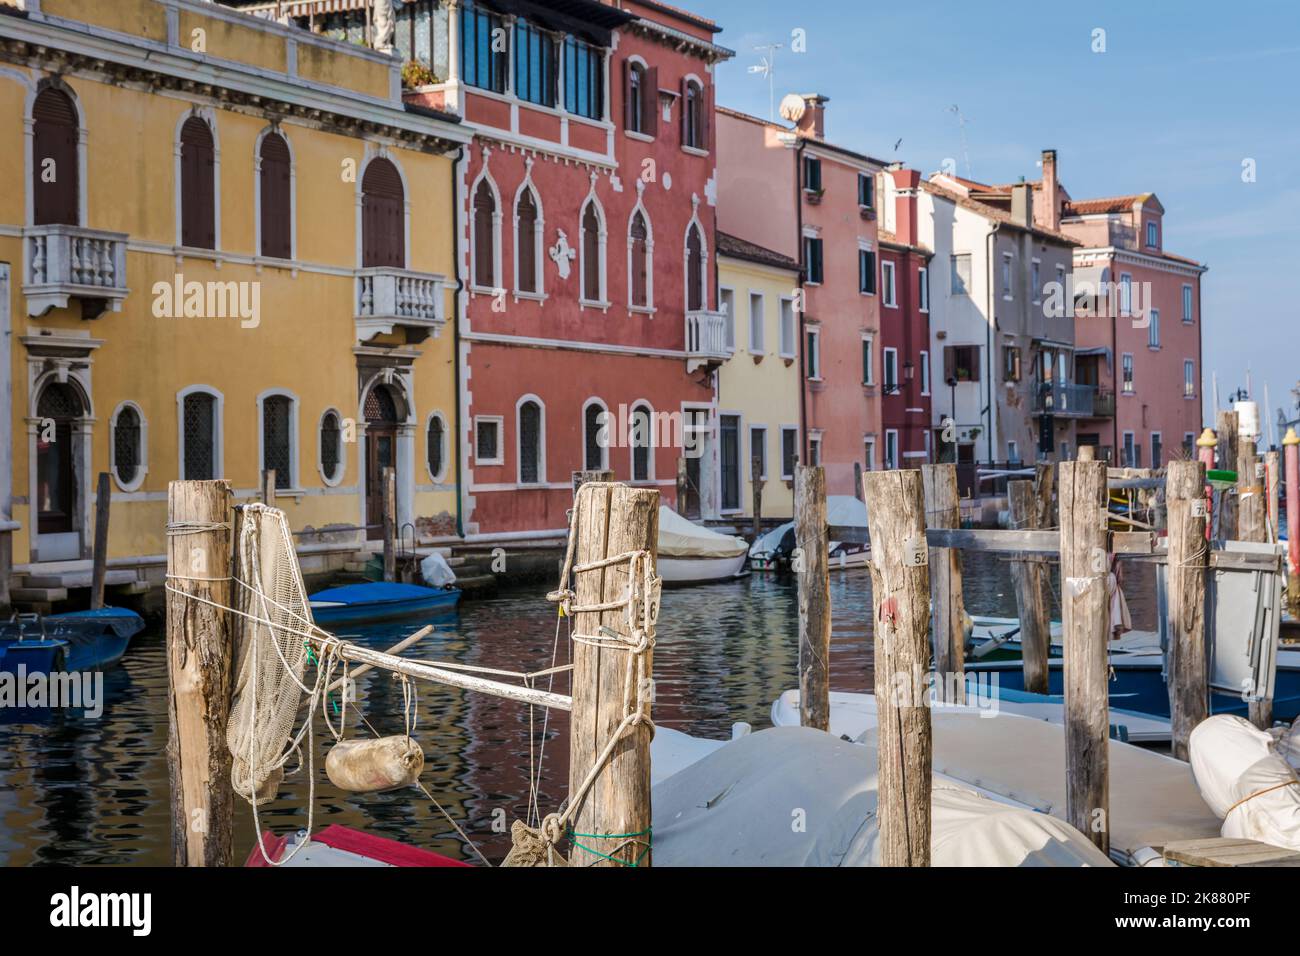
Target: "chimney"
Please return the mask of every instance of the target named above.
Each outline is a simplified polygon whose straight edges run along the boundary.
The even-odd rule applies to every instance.
[[[895,193],[895,223],[894,234],[899,241],[908,245],[916,245],[918,241],[917,200],[917,193],[919,189],[920,174],[918,170],[903,168],[902,166],[889,169],[886,174],[892,177]]]
[[[1012,191],[1010,215],[1013,222],[1028,227],[1033,226],[1032,193],[1032,187],[1026,183],[1018,183],[1013,186]]]
[[[1042,169],[1041,184],[1042,208],[1040,218],[1045,227],[1053,231],[1060,230],[1060,204],[1058,198],[1057,159],[1055,149],[1042,150],[1041,163]]]
[[[802,94],[801,97],[804,102],[805,108],[803,114],[795,125],[800,135],[824,141],[825,135],[825,104],[829,101],[828,97],[817,94]]]

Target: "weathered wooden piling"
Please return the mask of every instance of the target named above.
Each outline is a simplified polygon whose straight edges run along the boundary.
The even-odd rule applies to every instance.
[[[275,507],[277,474],[275,469],[264,469],[261,473],[261,502],[269,507]]]
[[[104,607],[111,497],[110,475],[105,471],[98,474],[96,494],[95,524],[92,557],[92,576],[90,602],[91,609],[98,609]]]
[[[956,703],[964,702],[964,674],[965,642],[961,552],[954,548],[931,548],[929,553],[931,597],[933,607],[932,624],[936,678],[941,688],[954,688],[957,698]],[[958,528],[960,524],[960,504],[955,463],[921,465],[926,527],[939,528]]]
[[[1238,540],[1263,544],[1267,539],[1267,504],[1264,493],[1262,459],[1251,450],[1244,450],[1239,453],[1237,489],[1238,501]]]
[[[764,484],[762,476],[762,460],[755,455],[751,460],[752,511],[753,515],[751,540],[756,540],[762,534],[762,495]]]
[[[1265,509],[1267,524],[1267,541],[1275,543],[1279,541],[1279,488],[1281,472],[1279,451],[1275,449],[1266,452],[1264,458]]]
[[[1056,526],[1054,505],[1055,483],[1055,464],[1048,462],[1040,462],[1035,465],[1034,494],[1037,505],[1037,529],[1049,529]]]
[[[1062,462],[1059,469],[1060,550],[1063,632],[1067,809],[1067,820],[1107,853],[1109,848],[1108,791],[1108,657],[1109,621],[1107,532],[1105,522],[1107,491],[1107,470],[1104,462]]]
[[[383,580],[391,583],[396,580],[397,523],[396,519],[395,468],[385,467],[382,471],[383,495],[382,513],[383,531]]]
[[[1238,415],[1235,411],[1218,410],[1216,418],[1216,432],[1219,469],[1235,471],[1239,469],[1238,456]],[[1238,502],[1235,494],[1225,490],[1220,496],[1219,522],[1219,538],[1223,540],[1238,540]]]
[[[1167,594],[1171,660],[1169,683],[1173,756],[1183,760],[1188,759],[1188,740],[1193,729],[1208,716],[1208,684],[1205,621],[1206,580],[1208,565],[1208,543],[1206,539],[1205,468],[1201,461],[1174,461],[1167,466],[1166,499],[1168,518]]]
[[[652,678],[652,653],[646,650],[644,676],[633,670],[633,686],[628,687],[629,648],[609,646],[618,640],[629,641],[624,601],[629,589],[629,562],[619,561],[575,573],[575,606],[617,605],[607,610],[575,613],[574,634],[600,636],[599,642],[574,639],[573,656],[569,794],[575,794],[624,718],[625,693],[636,699],[639,681]],[[571,818],[573,845],[569,863],[579,866],[651,865],[650,726],[639,722],[623,736]],[[576,506],[579,510],[574,567],[581,568],[634,552],[649,551],[653,565],[657,552],[659,491],[593,481],[580,487]]]
[[[1050,618],[1046,595],[1046,566],[1036,557],[1024,557],[1012,561],[1011,568],[1020,625],[1024,687],[1029,692],[1045,694],[1049,692]],[[1013,530],[1037,530],[1039,526],[1039,501],[1032,481],[1022,480],[1008,482],[1009,518]]]
[[[1091,445],[1080,445],[1078,449],[1078,456],[1077,460],[1081,462],[1091,462],[1095,460],[1095,448]]]
[[[576,496],[581,486],[589,482],[609,482],[613,480],[613,472],[609,470],[584,470],[572,472],[572,478],[574,495]]]
[[[233,861],[233,792],[230,785],[230,758],[225,737],[232,687],[233,642],[229,616],[224,609],[231,606],[231,490],[228,481],[171,481],[168,492],[168,588],[166,600],[169,713],[168,765],[171,795],[173,863],[184,866],[230,866]]]
[[[932,733],[925,683],[928,668],[929,578],[921,472],[911,471],[867,472],[862,481],[869,522],[874,633],[874,671],[878,726],[878,815],[882,866],[930,866],[931,841]]]
[[[797,465],[795,475],[795,527],[797,552],[795,566],[798,594],[798,663],[801,724],[826,731],[830,728],[829,682],[831,611],[829,592],[829,548],[824,469],[820,466]]]
[[[1286,515],[1288,530],[1288,551],[1287,564],[1288,568],[1287,591],[1288,605],[1293,616],[1300,616],[1300,439],[1294,428],[1289,428],[1283,440],[1284,454],[1285,482],[1287,490],[1286,503]]]

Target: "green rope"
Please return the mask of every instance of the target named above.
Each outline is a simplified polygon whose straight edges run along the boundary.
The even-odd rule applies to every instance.
[[[589,853],[602,859],[632,868],[637,868],[650,852],[652,847],[652,827],[642,831],[619,834],[607,834],[585,833],[570,831],[570,838],[573,846],[584,850]],[[578,841],[579,837],[586,839],[630,839],[643,836],[648,838],[644,849],[633,861],[627,861],[599,851]]]

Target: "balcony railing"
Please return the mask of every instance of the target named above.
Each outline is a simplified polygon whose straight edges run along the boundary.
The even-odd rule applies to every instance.
[[[726,315],[722,312],[698,310],[686,312],[685,335],[688,373],[702,367],[715,367],[727,359],[731,353],[726,344]]]
[[[1068,417],[1094,417],[1096,413],[1094,409],[1097,392],[1096,386],[1071,384],[1041,384],[1035,396],[1034,409],[1036,413]]]
[[[118,312],[129,290],[126,285],[126,257],[127,235],[62,224],[29,227],[24,230],[23,292],[26,297],[29,317],[40,317],[55,308],[67,308],[72,299],[81,300],[83,318],[94,319],[109,309]]]
[[[1114,392],[1109,390],[1099,390],[1094,398],[1093,407],[1093,417],[1104,418],[1113,418],[1116,413],[1116,402]]]
[[[436,336],[445,322],[444,293],[444,280],[443,276],[387,267],[372,267],[357,271],[356,280],[356,310],[355,317],[358,341],[365,342],[380,334],[388,334],[400,329],[405,329],[408,342],[422,342],[431,331]]]

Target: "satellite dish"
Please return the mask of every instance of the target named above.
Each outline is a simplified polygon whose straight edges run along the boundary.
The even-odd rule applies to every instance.
[[[806,104],[803,98],[797,94],[792,93],[785,96],[780,103],[779,112],[782,118],[792,123],[798,123],[802,118],[806,110]]]

